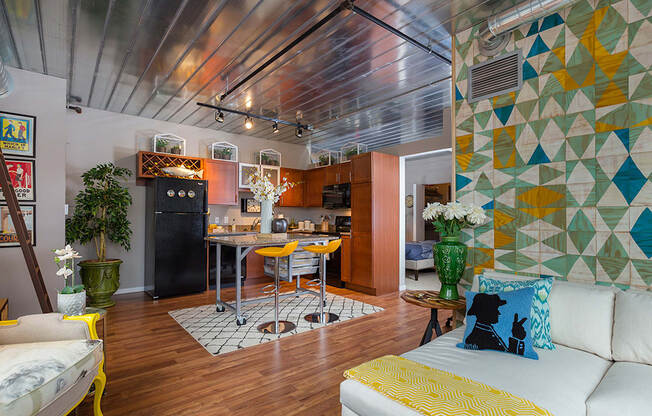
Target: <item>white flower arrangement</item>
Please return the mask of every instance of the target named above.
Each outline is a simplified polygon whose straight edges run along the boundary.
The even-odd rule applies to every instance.
[[[254,199],[260,202],[263,201],[273,201],[273,203],[277,203],[281,195],[289,189],[295,186],[293,182],[288,182],[286,177],[283,177],[279,185],[275,186],[270,180],[271,176],[270,174],[265,175],[261,171],[261,169],[257,169],[249,178],[250,188],[254,195]]]
[[[78,293],[84,290],[83,285],[74,285],[74,259],[81,258],[78,252],[73,249],[70,245],[66,245],[63,249],[56,249],[52,251],[55,253],[54,260],[58,267],[56,274],[58,276],[62,276],[64,280],[64,287],[61,292],[63,294],[67,294]],[[72,277],[71,284],[68,284],[69,277]]]
[[[483,208],[473,205],[466,205],[456,202],[450,202],[445,205],[438,203],[430,203],[424,208],[422,216],[424,220],[431,221],[436,229],[443,237],[450,236],[459,236],[461,229],[481,225],[485,223],[488,219]]]

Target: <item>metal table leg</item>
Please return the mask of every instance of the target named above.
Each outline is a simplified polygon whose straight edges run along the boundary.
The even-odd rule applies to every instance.
[[[225,308],[224,304],[221,300],[221,244],[215,244],[216,256],[216,312],[224,312]]]
[[[437,336],[442,336],[442,331],[440,325],[438,321],[438,310],[435,308],[431,308],[431,317],[427,327],[421,341],[419,345],[421,346],[431,341],[433,329],[434,329]]]
[[[242,280],[241,272],[242,250],[240,246],[237,246],[236,249],[236,325],[242,325],[246,324],[246,318],[242,315],[241,310],[242,299],[241,298],[241,278]]]

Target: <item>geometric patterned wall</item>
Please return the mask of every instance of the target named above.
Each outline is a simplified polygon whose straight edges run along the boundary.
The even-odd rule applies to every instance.
[[[514,31],[505,52],[521,49],[523,56],[523,87],[519,91],[473,103],[466,101],[468,67],[487,59],[478,53],[475,38],[477,26],[455,35],[456,189],[458,201],[474,203],[485,207],[492,221],[474,230],[465,230],[463,238],[469,247],[468,268],[463,279],[468,281],[473,272],[485,268],[624,287],[652,288],[652,0],[580,0],[572,6]]]

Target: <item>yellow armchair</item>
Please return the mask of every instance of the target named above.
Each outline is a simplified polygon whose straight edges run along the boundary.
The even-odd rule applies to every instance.
[[[25,400],[22,404],[18,402],[22,393],[20,386],[16,387],[14,395],[0,393],[0,414],[8,409],[16,414],[55,414],[68,415],[80,404],[87,394],[90,385],[95,384],[95,391],[93,407],[95,416],[102,416],[100,403],[106,382],[106,376],[103,370],[104,358],[101,345],[94,343],[79,343],[78,340],[97,340],[96,323],[99,318],[98,313],[79,316],[69,316],[53,313],[54,314],[31,315],[22,317],[17,320],[0,321],[0,358],[3,353],[9,355],[14,353],[13,344],[20,344],[20,351],[32,351],[37,357],[40,351],[56,354],[52,358],[57,359],[56,352],[68,347],[81,349],[85,346],[88,350],[88,359],[84,358],[87,368],[66,389],[53,391],[45,382],[43,386],[44,391],[50,393],[49,399]],[[0,380],[7,368],[0,365]],[[47,397],[47,394],[39,393],[38,398]]]

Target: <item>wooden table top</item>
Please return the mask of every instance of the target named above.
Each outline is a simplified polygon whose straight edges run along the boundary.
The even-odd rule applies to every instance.
[[[281,239],[265,237],[258,234],[250,234],[246,235],[224,236],[214,236],[214,235],[204,238],[211,243],[219,244],[237,247],[238,246],[246,247],[257,246],[281,246],[293,241],[297,240],[301,243],[314,243],[338,239],[338,237],[329,235],[299,234],[293,234],[289,235],[285,238]]]
[[[448,300],[439,298],[439,291],[419,290],[408,290],[401,293],[400,297],[405,301],[412,304],[422,307],[434,309],[456,310],[465,309],[466,307],[466,299],[460,296],[458,300]]]

